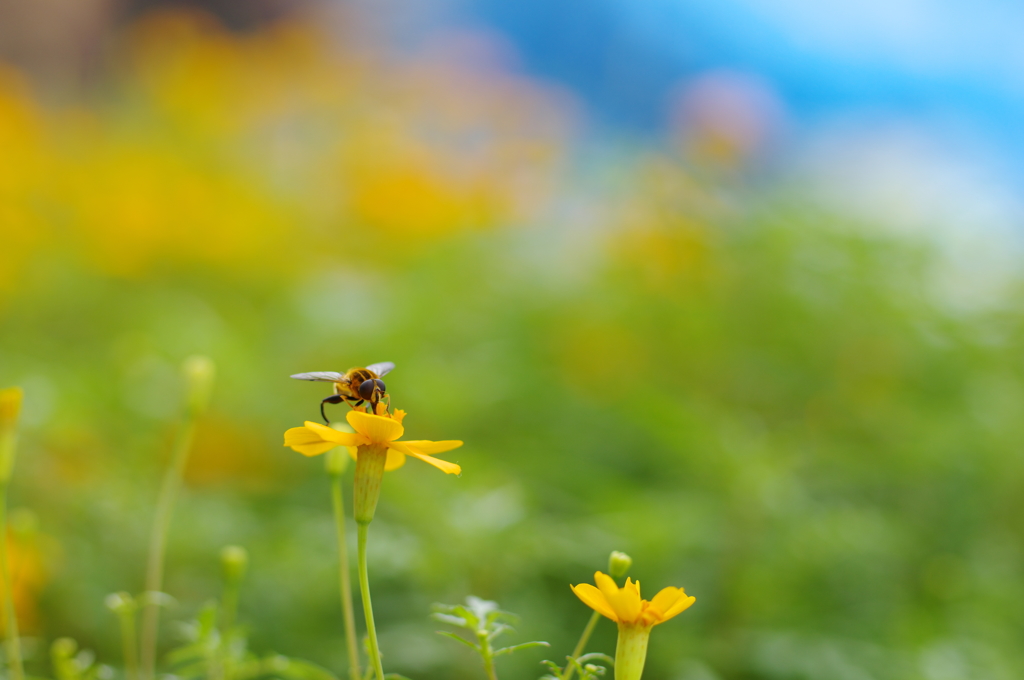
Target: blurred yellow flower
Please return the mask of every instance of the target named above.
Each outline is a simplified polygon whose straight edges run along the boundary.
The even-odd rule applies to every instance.
[[[148,13],[124,29],[111,62],[120,64],[102,90],[60,107],[44,106],[26,77],[0,62],[0,223],[0,305],[33,283],[27,274],[43,265],[82,264],[105,275],[135,280],[200,266],[246,279],[291,276],[310,262],[302,243],[329,233],[316,259],[330,260],[358,248],[418,253],[423,242],[468,230],[516,224],[535,218],[556,197],[571,123],[572,102],[554,88],[497,69],[482,77],[470,59],[451,59],[436,50],[411,59],[393,59],[381,50],[351,49],[315,21],[279,21],[244,34],[228,29],[207,13],[178,9]]]
[[[19,387],[12,387],[8,388],[0,389],[0,428],[6,430],[13,429],[18,419],[20,412],[23,399],[23,390]]]
[[[0,485],[5,485],[9,482],[14,461],[17,436],[17,423],[21,409],[23,397],[23,390],[17,386],[0,390]]]
[[[291,428],[285,432],[283,444],[307,456],[319,455],[338,446],[346,446],[352,458],[358,458],[357,447],[374,445],[387,447],[385,470],[394,470],[404,465],[407,456],[412,456],[434,466],[448,474],[461,474],[461,466],[429,455],[448,451],[462,446],[463,441],[451,440],[438,442],[422,440],[397,441],[404,433],[402,422],[405,412],[398,409],[394,415],[374,415],[352,409],[347,415],[347,421],[355,432],[342,432],[316,422],[306,421],[303,427]]]
[[[38,633],[41,629],[39,599],[44,587],[49,580],[50,572],[48,565],[57,549],[54,540],[38,531],[37,520],[29,510],[16,509],[11,512],[6,538],[9,572],[11,576],[11,596],[17,615],[18,627],[21,633]],[[0,632],[6,633],[6,628],[0,621]]]

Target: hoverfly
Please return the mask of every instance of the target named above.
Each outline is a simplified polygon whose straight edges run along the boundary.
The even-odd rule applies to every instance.
[[[324,410],[324,404],[348,403],[354,408],[361,406],[364,402],[368,403],[368,412],[375,414],[377,405],[386,394],[386,387],[381,378],[395,368],[394,362],[382,362],[369,365],[364,368],[358,367],[350,369],[344,373],[332,372],[313,372],[296,374],[289,377],[302,380],[333,382],[334,394],[322,400],[320,410],[325,423],[330,424]]]

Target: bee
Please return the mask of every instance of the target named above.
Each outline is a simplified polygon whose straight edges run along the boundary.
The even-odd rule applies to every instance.
[[[320,410],[325,423],[330,424],[324,410],[325,404],[338,404],[344,402],[356,408],[367,402],[367,412],[376,413],[377,404],[387,396],[385,383],[380,379],[395,368],[394,362],[382,362],[369,365],[364,368],[358,367],[350,369],[344,373],[332,372],[314,372],[295,374],[291,378],[302,380],[333,382],[334,394],[321,401]]]

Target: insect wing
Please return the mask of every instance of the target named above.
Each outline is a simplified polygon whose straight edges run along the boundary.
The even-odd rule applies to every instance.
[[[344,374],[336,372],[310,372],[291,375],[290,377],[294,379],[313,381],[338,382],[348,382]]]
[[[382,362],[369,365],[365,368],[374,373],[379,377],[385,376],[395,368],[395,364],[392,362]]]

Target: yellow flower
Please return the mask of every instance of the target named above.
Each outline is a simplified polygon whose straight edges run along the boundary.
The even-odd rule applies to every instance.
[[[683,588],[667,587],[661,590],[651,601],[643,600],[640,594],[640,583],[627,578],[624,588],[619,588],[611,577],[601,572],[595,572],[596,587],[586,583],[571,587],[574,593],[586,604],[603,615],[618,623],[637,624],[649,627],[665,622],[690,607],[695,601],[695,597],[687,596]]]
[[[586,604],[601,614],[618,623],[619,630],[615,661],[615,680],[640,680],[645,663],[650,632],[653,627],[672,618],[688,608],[695,602],[695,597],[687,596],[683,588],[665,587],[650,601],[641,599],[639,583],[627,578],[625,586],[620,589],[610,576],[600,572],[595,572],[596,587],[586,583],[571,587],[574,593]]]
[[[402,421],[406,413],[398,409],[393,416],[369,414],[361,411],[352,410],[347,413],[347,421],[355,432],[342,432],[316,422],[306,421],[303,427],[291,428],[285,432],[284,444],[307,456],[319,455],[338,446],[347,447],[351,456],[358,461],[358,446],[386,446],[387,454],[384,470],[394,470],[404,465],[407,456],[415,457],[449,474],[461,474],[461,467],[457,464],[442,460],[429,455],[448,451],[462,446],[463,442],[454,440],[437,442],[422,440],[397,441],[404,433]]]

